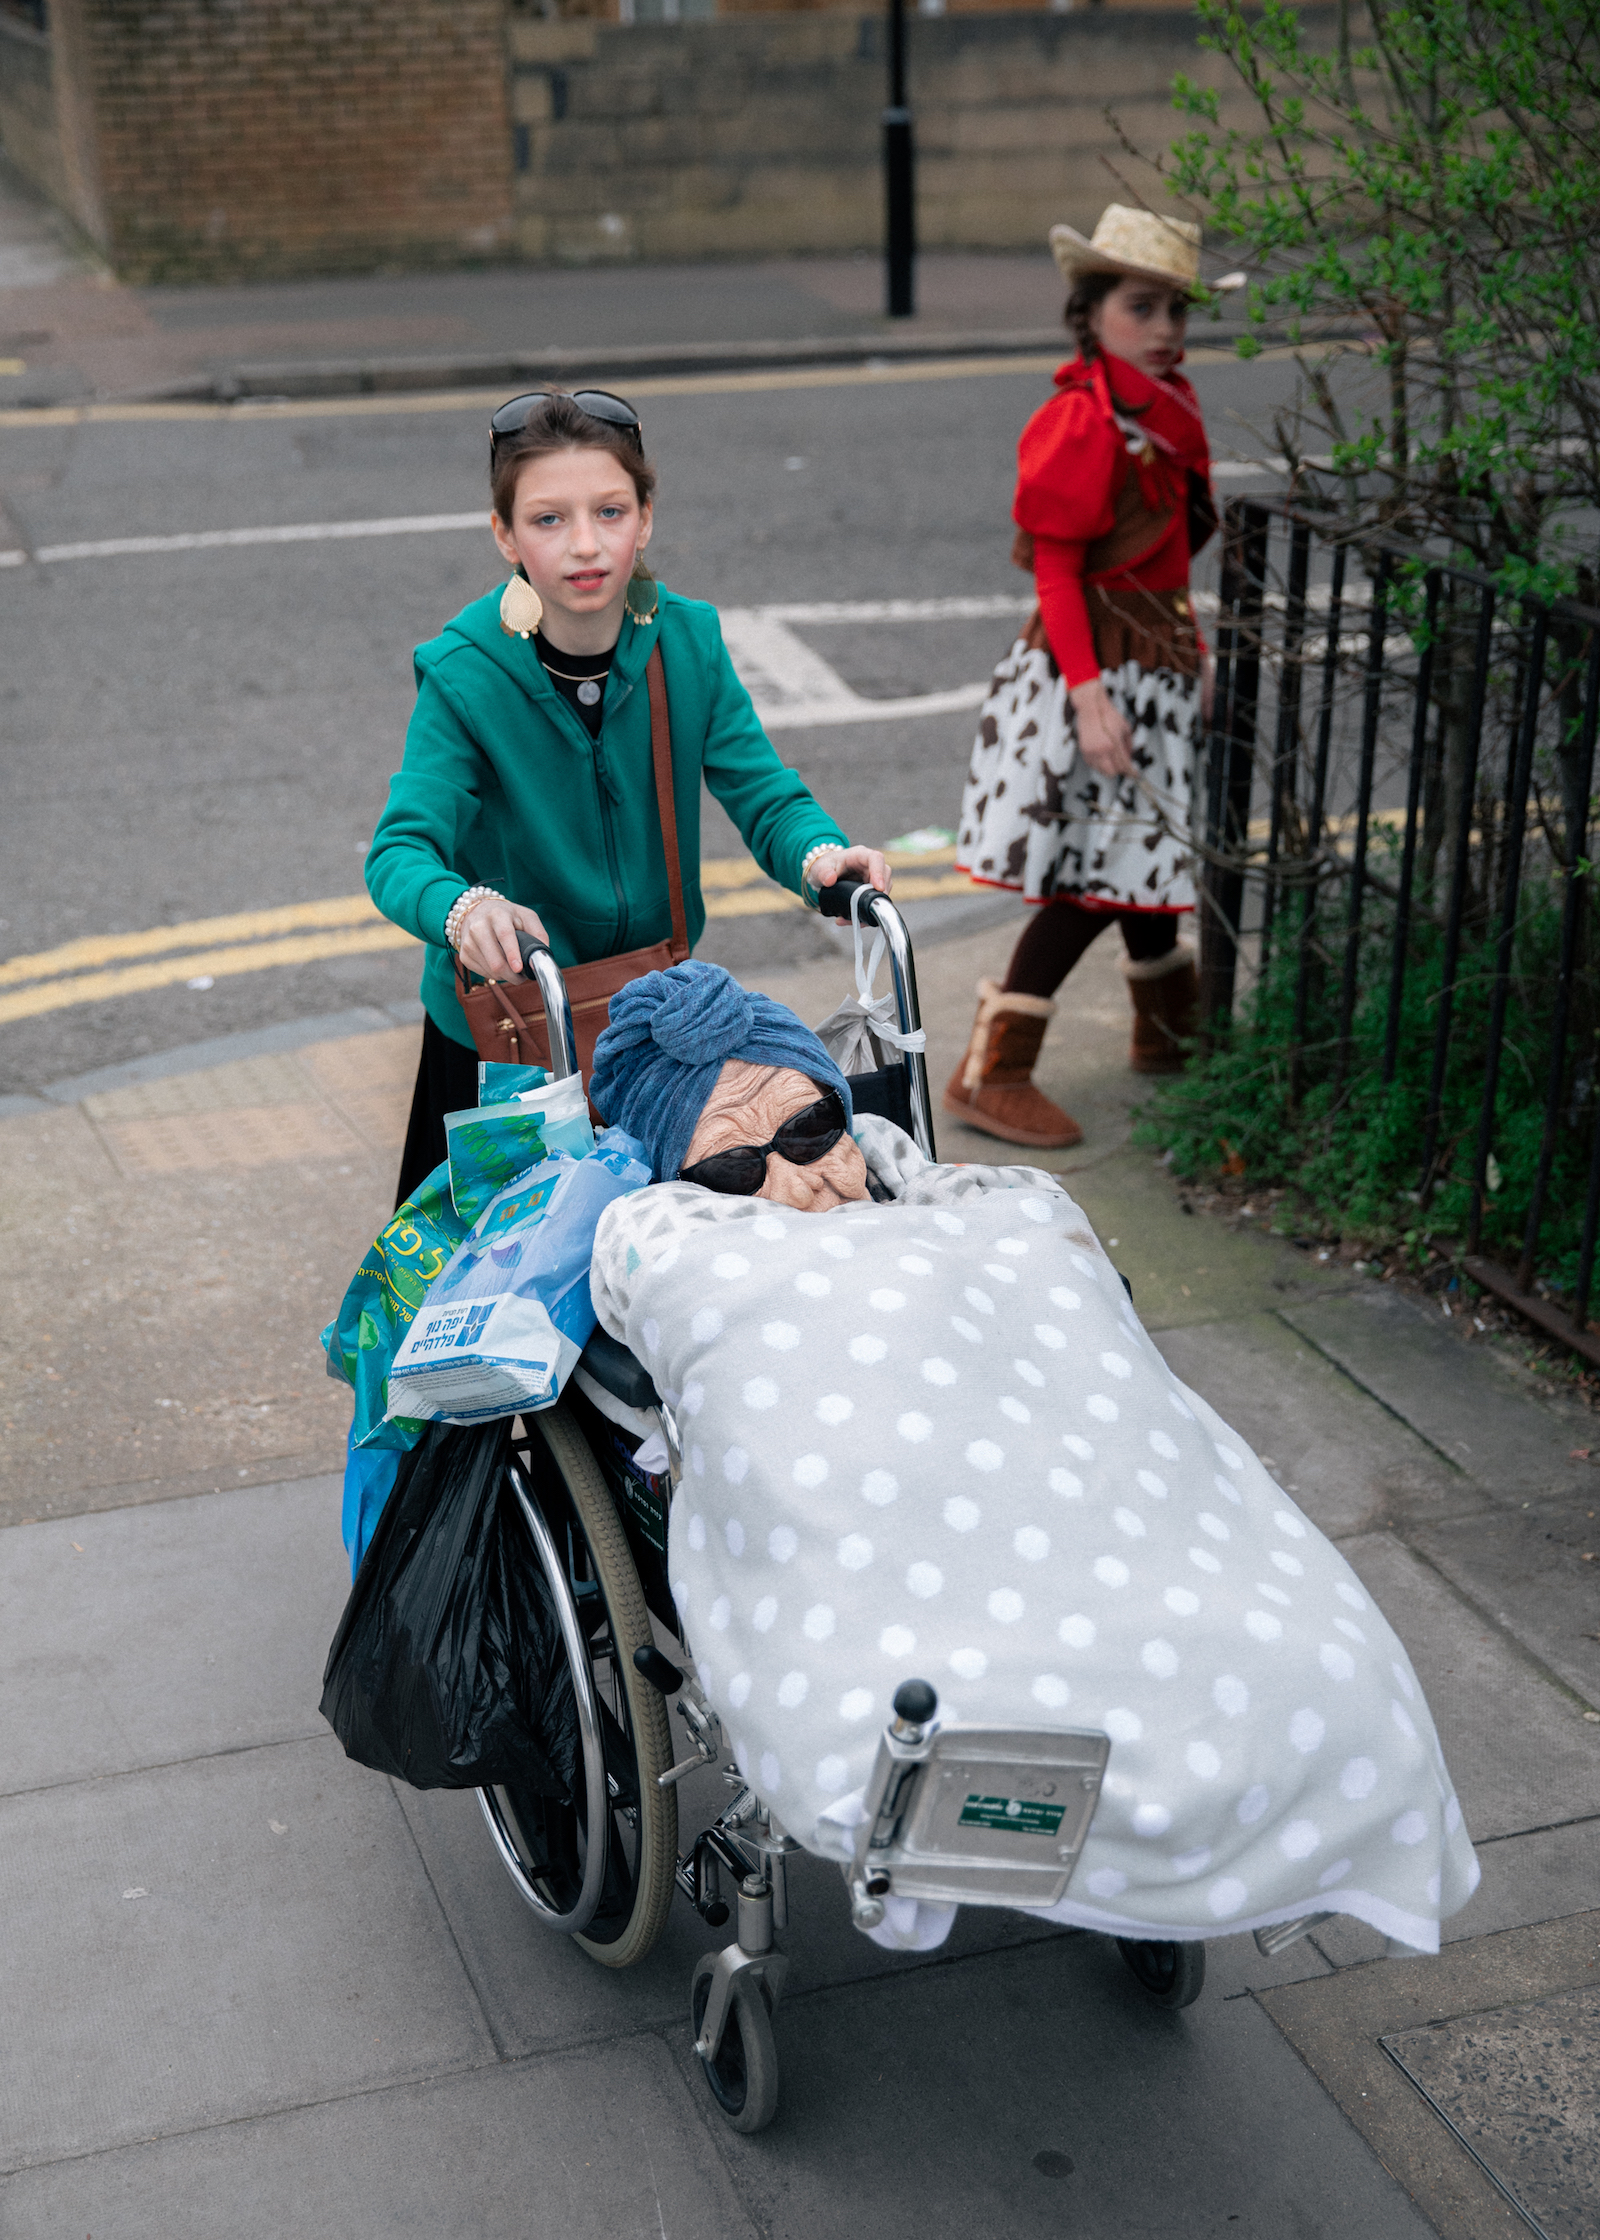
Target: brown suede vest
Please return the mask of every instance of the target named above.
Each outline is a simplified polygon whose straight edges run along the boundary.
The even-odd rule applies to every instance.
[[[1127,570],[1160,543],[1171,525],[1172,513],[1158,513],[1145,503],[1138,475],[1125,468],[1115,502],[1114,523],[1106,535],[1090,544],[1085,551],[1085,597],[1096,654],[1102,670],[1115,670],[1131,659],[1145,670],[1163,669],[1182,676],[1197,676],[1201,666],[1198,637],[1192,619],[1189,596],[1183,588],[1152,592],[1123,574],[1119,582],[1093,580]],[[1013,563],[1031,573],[1034,565],[1034,539],[1028,531],[1018,530],[1010,553]],[[1037,608],[1023,633],[1024,642],[1033,650],[1050,650]]]

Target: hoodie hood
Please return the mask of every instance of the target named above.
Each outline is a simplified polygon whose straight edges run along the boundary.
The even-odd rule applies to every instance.
[[[417,682],[455,655],[487,660],[537,702],[566,706],[549,680],[531,640],[503,630],[499,610],[504,585],[498,583],[490,592],[466,606],[435,638],[416,647],[414,661]],[[644,669],[659,633],[659,619],[642,626],[625,612],[613,662],[616,706],[642,680]],[[667,595],[662,587],[661,604]]]

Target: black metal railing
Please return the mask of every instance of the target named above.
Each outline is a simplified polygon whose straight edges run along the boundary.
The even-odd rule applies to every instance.
[[[1415,1152],[1413,1172],[1396,1187],[1419,1214],[1454,1218],[1469,1276],[1596,1361],[1600,1351],[1587,1323],[1600,1212],[1600,921],[1588,856],[1600,681],[1600,611],[1569,600],[1508,599],[1490,577],[1383,538],[1341,542],[1335,524],[1285,506],[1234,499],[1226,509],[1216,606],[1216,684],[1200,807],[1202,1008],[1213,1045],[1246,1031],[1286,1061],[1287,1110],[1314,1109],[1346,1143],[1364,1105]],[[1253,985],[1232,1028],[1242,971]]]

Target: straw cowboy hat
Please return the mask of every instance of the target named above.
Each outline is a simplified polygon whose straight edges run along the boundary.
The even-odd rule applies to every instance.
[[[1091,240],[1064,223],[1052,227],[1048,238],[1059,269],[1070,287],[1086,274],[1103,273],[1162,281],[1189,291],[1199,291],[1199,256],[1202,231],[1199,223],[1114,204],[1103,210]],[[1211,285],[1226,289],[1244,285],[1243,275],[1235,274]]]

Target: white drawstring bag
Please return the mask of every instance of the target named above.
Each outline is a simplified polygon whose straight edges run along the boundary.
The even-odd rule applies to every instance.
[[[926,1050],[926,1033],[920,1028],[907,1035],[900,1031],[893,991],[874,997],[873,983],[886,946],[885,935],[875,927],[870,955],[865,954],[861,906],[872,890],[863,884],[851,897],[857,993],[847,999],[814,1030],[846,1077],[877,1071],[895,1062],[898,1055]]]

